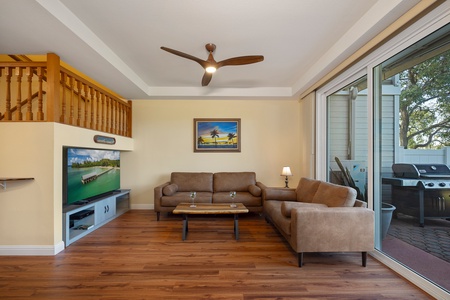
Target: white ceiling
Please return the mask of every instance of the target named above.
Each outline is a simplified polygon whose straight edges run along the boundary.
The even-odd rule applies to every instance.
[[[128,99],[142,99],[193,98],[197,99],[236,98],[295,98],[311,84],[359,48],[418,2],[418,0],[240,0],[15,0],[0,0],[0,54],[42,54],[53,52],[60,56],[62,60]],[[261,55],[265,57],[263,62],[242,66],[227,66],[216,71],[208,87],[201,87],[201,79],[204,72],[199,64],[161,50],[162,45],[203,59],[207,59],[206,42],[218,45],[213,57],[218,61],[236,56]]]

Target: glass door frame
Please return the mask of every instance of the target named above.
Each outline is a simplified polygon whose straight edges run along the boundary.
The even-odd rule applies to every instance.
[[[315,124],[316,130],[316,158],[315,162],[316,178],[322,180],[327,180],[327,166],[328,162],[327,147],[327,97],[336,91],[367,74],[368,90],[368,143],[369,147],[368,160],[368,208],[375,209],[376,216],[375,227],[380,228],[376,234],[375,242],[378,248],[381,242],[380,212],[376,210],[381,210],[381,197],[379,189],[381,185],[379,174],[380,161],[378,137],[375,132],[379,132],[379,123],[374,122],[379,115],[376,111],[377,107],[374,102],[374,69],[379,64],[450,22],[450,8],[431,13],[407,28],[401,33],[387,42],[378,49],[371,53],[354,65],[316,91],[316,120]],[[395,261],[379,250],[374,250],[370,255],[417,286],[436,298],[444,298],[450,295],[410,269]],[[374,205],[374,199],[379,199],[379,205]]]

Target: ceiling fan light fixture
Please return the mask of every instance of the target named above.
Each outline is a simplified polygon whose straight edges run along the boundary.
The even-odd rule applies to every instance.
[[[216,72],[217,68],[213,66],[209,66],[205,68],[205,70],[207,73],[211,73],[211,74]]]
[[[197,62],[205,71],[201,82],[202,86],[207,86],[210,82],[214,73],[215,73],[217,69],[226,66],[235,66],[251,64],[260,62],[264,60],[264,57],[261,55],[257,55],[243,56],[235,57],[216,62],[213,56],[213,53],[216,48],[214,44],[210,43],[205,45],[206,49],[209,53],[207,60],[201,59],[183,52],[165,47],[161,47],[161,49],[168,52],[181,57]]]

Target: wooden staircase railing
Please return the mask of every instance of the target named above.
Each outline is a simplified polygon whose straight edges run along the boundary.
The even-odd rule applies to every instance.
[[[122,99],[117,96],[67,69],[60,65],[60,60],[58,56],[50,53],[47,57],[47,61],[41,62],[20,61],[16,62],[0,62],[0,112],[5,111],[0,116],[0,121],[5,122],[29,121],[48,122],[56,122],[128,137],[132,136],[131,120],[132,114],[131,101]]]

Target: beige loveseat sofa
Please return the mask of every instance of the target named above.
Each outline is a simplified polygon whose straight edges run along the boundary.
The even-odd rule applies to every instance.
[[[157,214],[157,220],[159,220],[161,212],[172,212],[179,203],[191,201],[189,197],[191,191],[196,191],[195,203],[231,203],[230,191],[236,191],[235,202],[244,204],[248,208],[250,212],[262,212],[263,208],[262,199],[262,183],[256,181],[256,174],[253,172],[221,172],[217,173],[197,172],[173,172],[169,181],[154,188],[154,209]]]
[[[263,187],[263,206],[266,219],[272,223],[290,244],[294,251],[298,253],[298,267],[303,266],[303,252],[344,252],[353,251],[362,253],[362,265],[366,267],[367,252],[374,250],[374,212],[367,208],[366,203],[356,199],[356,191],[350,187],[342,186],[313,179],[301,178],[296,189]]]

